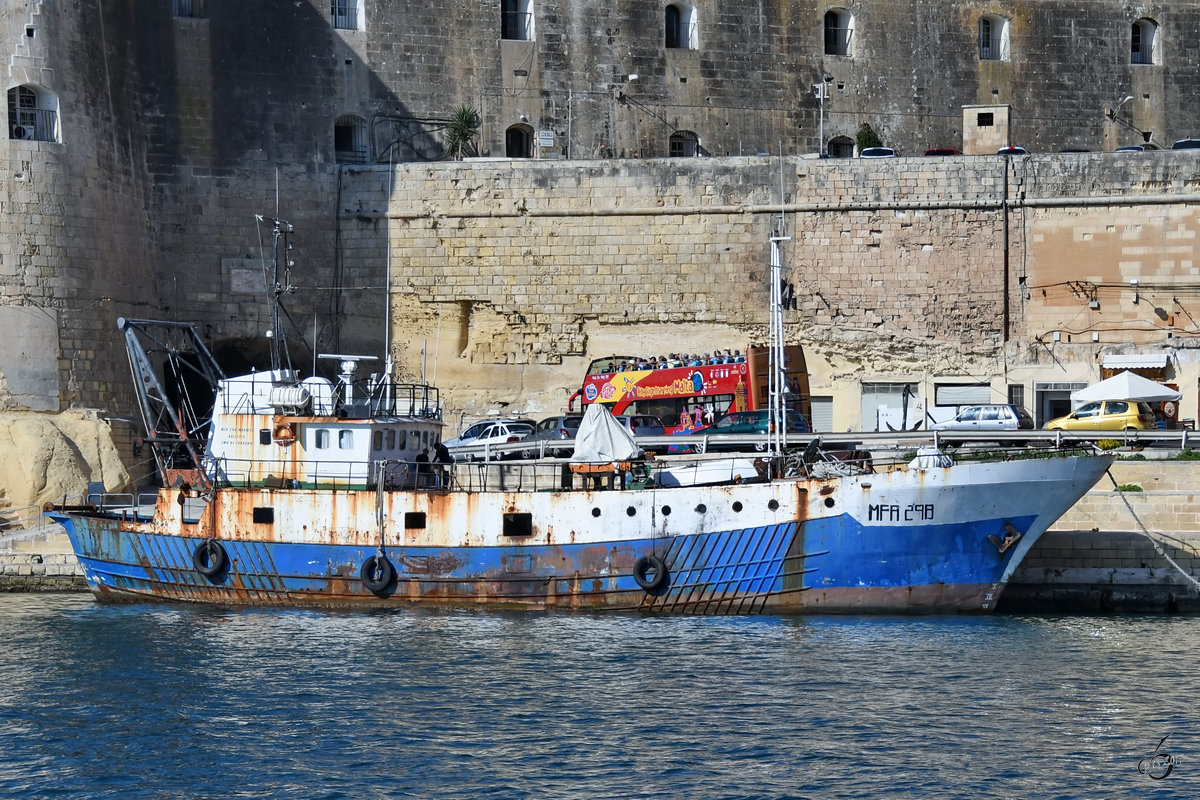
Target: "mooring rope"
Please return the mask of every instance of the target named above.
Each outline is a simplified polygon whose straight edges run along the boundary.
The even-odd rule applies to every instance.
[[[1194,591],[1200,595],[1200,580],[1198,580],[1185,570],[1168,555],[1160,542],[1149,532],[1136,513],[1129,502],[1125,492],[1121,491],[1120,487],[1109,468],[1106,472],[1113,484],[1114,488],[1121,497],[1123,502],[1144,536],[1150,541],[1155,551],[1184,577],[1187,581],[1191,583]]]

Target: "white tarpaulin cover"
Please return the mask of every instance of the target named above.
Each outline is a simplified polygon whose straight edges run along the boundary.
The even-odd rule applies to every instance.
[[[607,406],[601,403],[592,403],[587,409],[576,433],[574,454],[571,459],[571,463],[606,463],[627,461],[638,456],[641,451],[631,433],[619,422],[613,416]]]
[[[1181,393],[1173,389],[1130,372],[1126,371],[1093,385],[1076,391],[1071,394],[1072,402],[1077,405],[1089,402],[1105,400],[1121,400],[1154,402],[1159,401],[1180,401]]]

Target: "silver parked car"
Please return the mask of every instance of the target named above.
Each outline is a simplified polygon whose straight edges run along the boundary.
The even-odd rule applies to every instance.
[[[574,452],[574,440],[582,419],[582,415],[563,415],[546,418],[539,422],[532,433],[520,441],[529,443],[531,447],[520,452],[522,458],[529,459],[538,457],[542,450],[541,442],[547,442],[544,449],[546,455],[558,457],[568,457]],[[567,445],[558,445],[557,442],[567,442]]]
[[[961,406],[953,419],[931,424],[928,430],[937,431],[1002,431],[1033,430],[1036,426],[1033,418],[1023,407],[1011,404],[982,404]],[[954,444],[949,437],[942,437],[947,444]]]

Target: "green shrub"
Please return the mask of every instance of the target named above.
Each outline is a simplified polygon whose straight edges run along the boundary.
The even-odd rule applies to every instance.
[[[1178,454],[1177,459],[1187,461],[1196,460],[1200,460],[1200,451],[1189,449],[1185,449]]]
[[[1110,439],[1097,440],[1096,445],[1099,449],[1107,451],[1115,449],[1123,445],[1120,440]]]
[[[856,142],[859,152],[869,147],[877,147],[882,145],[882,141],[878,135],[869,124],[864,122],[860,128],[856,135]]]
[[[1143,490],[1141,486],[1136,484],[1125,484],[1118,486],[1118,491],[1123,492],[1142,492]]]

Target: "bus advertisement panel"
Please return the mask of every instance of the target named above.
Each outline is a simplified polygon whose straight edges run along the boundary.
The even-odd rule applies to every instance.
[[[638,365],[652,363],[636,357],[616,356],[593,360],[580,392],[581,402],[585,406],[594,402],[609,404],[614,415],[647,414],[660,418],[669,434],[689,433],[712,424],[727,413],[768,407],[770,361],[767,348],[749,348],[743,361],[652,369]],[[811,420],[809,383],[802,347],[794,345],[784,348],[785,407],[803,414],[806,420]]]

